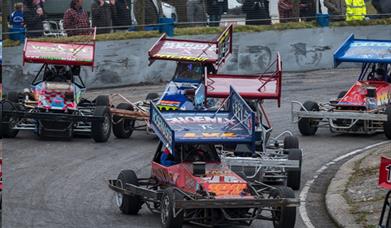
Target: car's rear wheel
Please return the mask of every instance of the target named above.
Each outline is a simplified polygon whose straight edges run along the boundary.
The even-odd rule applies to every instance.
[[[183,199],[183,195],[182,195],[178,192],[173,189],[175,188],[168,188],[163,190],[163,192],[160,203],[161,215],[161,223],[163,228],[178,228],[182,227],[184,214],[183,210],[179,213],[175,215],[174,212],[179,209],[175,210],[174,205],[175,207],[174,201],[177,200],[181,200]]]
[[[95,105],[98,106],[110,106],[110,101],[109,96],[105,95],[99,95],[95,100]]]
[[[114,135],[118,138],[129,138],[132,134],[134,130],[135,125],[135,121],[134,119],[124,118],[117,116],[113,115],[113,131]],[[116,108],[118,109],[131,111],[135,110],[131,107],[133,106],[127,103],[120,103]]]
[[[387,139],[391,139],[391,107],[389,104],[386,108],[385,113],[387,116],[387,121],[384,122],[383,127],[384,133],[387,138]]]
[[[105,142],[109,139],[111,132],[111,115],[110,110],[108,106],[97,106],[94,111],[94,117],[104,117],[103,121],[93,121],[91,127],[91,135],[95,142]]]
[[[159,98],[159,94],[157,93],[148,93],[146,97],[146,100],[154,100],[158,98]]]
[[[134,195],[124,195],[121,193],[116,193],[116,201],[117,205],[121,211],[122,213],[127,214],[136,215],[141,208],[142,204],[143,204],[142,200],[140,196]],[[137,176],[133,170],[122,170],[118,176],[116,184],[116,188],[117,187],[124,189],[127,183],[137,186],[139,186],[138,180]]]
[[[287,186],[293,189],[294,190],[300,190],[301,178],[302,157],[302,151],[299,149],[288,149],[287,154],[288,152],[288,160],[295,161],[299,161],[299,169],[291,169],[287,168]]]
[[[2,113],[1,116],[1,133],[2,137],[7,138],[15,138],[17,135],[19,131],[20,130],[14,129],[13,129],[16,123],[19,121],[18,118],[14,117],[4,117],[3,115],[3,111],[14,111],[17,109],[15,105],[8,102],[5,102],[0,105],[1,110],[0,111]]]
[[[311,136],[316,134],[318,127],[319,121],[318,119],[308,118],[301,118],[298,122],[298,127],[301,134],[305,136]],[[303,105],[306,110],[309,111],[319,111],[319,106],[316,102],[310,101],[306,101]],[[301,107],[301,111],[304,111],[303,107],[302,109]]]
[[[294,228],[296,219],[296,208],[294,207],[275,207],[277,208],[272,208],[273,224],[274,228]],[[272,190],[271,195],[271,197],[276,199],[289,198],[295,198],[294,192],[291,188],[283,186],[279,186]]]
[[[282,143],[284,143],[283,148],[286,149],[298,149],[299,147],[299,141],[297,137],[295,136],[293,136],[289,135],[284,138],[284,142]]]

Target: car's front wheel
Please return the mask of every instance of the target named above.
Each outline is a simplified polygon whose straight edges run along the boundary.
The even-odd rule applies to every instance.
[[[114,135],[118,138],[129,138],[132,134],[134,130],[135,124],[135,120],[133,119],[120,117],[114,115],[113,118],[113,131]],[[118,109],[132,111],[134,110],[132,106],[130,104],[124,103],[120,103],[116,108]]]
[[[273,224],[274,228],[293,228],[295,227],[296,215],[296,208],[294,207],[274,207],[276,208],[272,208]],[[291,188],[283,186],[279,186],[272,190],[271,194],[271,198],[277,199],[290,198],[295,198],[294,192]]]
[[[125,195],[121,193],[116,193],[116,201],[117,205],[121,211],[121,212],[125,214],[136,215],[141,208],[143,202],[140,196],[134,195]],[[122,170],[118,176],[116,184],[116,188],[117,187],[124,189],[127,183],[132,185],[139,186],[138,180],[137,176],[133,170]]]
[[[299,162],[299,166],[298,169],[291,169],[287,168],[287,186],[292,188],[294,190],[298,190],[300,189],[301,181],[301,177],[302,157],[302,151],[299,149],[289,149],[287,150],[288,156],[288,160],[293,161],[297,161]]]
[[[15,105],[8,102],[5,102],[0,105],[1,119],[0,126],[1,124],[1,136],[5,138],[15,138],[17,135],[19,131],[20,130],[14,129],[13,129],[16,123],[19,121],[18,118],[14,117],[4,117],[3,112],[4,111],[15,111],[18,109],[14,106]]]
[[[175,204],[174,203],[175,200],[179,200],[183,199],[183,196],[179,193],[174,190],[174,188],[168,188],[163,190],[163,192],[160,203],[161,215],[161,223],[163,228],[178,228],[182,227],[184,214],[183,210],[179,213],[174,213],[174,211],[179,210],[174,208]]]
[[[298,127],[301,134],[305,136],[311,136],[316,134],[318,127],[318,125],[320,120],[312,118],[301,118],[298,122]],[[319,106],[316,102],[310,101],[306,101],[303,105],[306,110],[310,112],[313,111],[319,111]],[[303,107],[300,111],[304,111]]]
[[[95,142],[105,142],[109,139],[111,132],[111,114],[110,110],[108,106],[97,106],[94,111],[94,117],[103,117],[103,121],[93,121],[91,127],[91,135]]]

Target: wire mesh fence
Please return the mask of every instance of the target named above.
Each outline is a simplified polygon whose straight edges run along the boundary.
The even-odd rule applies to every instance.
[[[97,27],[97,34],[102,34],[123,31],[157,30],[165,25],[174,25],[178,27],[213,26],[224,26],[230,23],[241,25],[266,25],[296,21],[312,21],[319,19],[319,15],[327,15],[327,20],[334,21],[341,21],[346,20],[346,2],[351,0],[162,0],[26,0],[9,0],[4,2],[8,17],[8,31],[3,31],[10,39],[23,40],[24,36],[31,37],[47,37],[70,36],[86,33],[93,27]],[[350,16],[354,16],[355,20],[368,20],[376,18],[391,17],[391,7],[387,5],[388,0],[383,0],[386,4],[379,4],[382,0],[364,3],[364,0],[355,0],[355,4],[361,1],[363,5],[354,6],[355,11],[350,12]]]

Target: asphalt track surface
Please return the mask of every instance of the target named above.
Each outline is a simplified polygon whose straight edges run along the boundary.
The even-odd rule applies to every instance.
[[[106,143],[98,144],[87,138],[75,138],[70,141],[51,140],[47,141],[40,140],[30,132],[19,133],[16,139],[3,139],[4,156],[3,227],[9,228],[20,227],[139,227],[160,227],[160,217],[143,208],[139,216],[129,216],[121,214],[115,204],[114,194],[107,186],[106,179],[115,178],[122,169],[135,169],[140,176],[147,176],[150,169],[149,165],[157,144],[157,140],[143,132],[136,132],[131,139],[120,140],[113,137]],[[296,124],[291,123],[290,114],[290,101],[294,100],[303,101],[307,100],[326,101],[337,96],[339,92],[345,90],[352,85],[358,74],[357,70],[343,69],[341,70],[308,72],[304,73],[287,74],[283,75],[283,99],[281,108],[277,108],[275,102],[266,102],[265,106],[273,125],[274,136],[287,129],[299,135]],[[315,171],[329,161],[350,151],[385,140],[385,136],[381,134],[370,136],[338,135],[330,133],[328,129],[320,129],[316,137],[305,137],[299,136],[300,146],[304,152],[304,159],[302,172],[302,185],[313,176]],[[309,216],[313,224],[317,227],[330,227],[334,226],[326,214],[322,212],[324,205],[321,199],[324,190],[327,186],[329,177],[316,182],[309,194],[307,206]],[[133,101],[145,96],[146,92],[163,91],[164,85],[156,86],[142,86],[108,90],[93,91],[88,95],[119,93],[124,94]],[[256,222],[251,227],[272,227],[271,222]],[[306,227],[298,214],[296,227]]]

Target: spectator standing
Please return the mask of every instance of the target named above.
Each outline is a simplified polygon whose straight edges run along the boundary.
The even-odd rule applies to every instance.
[[[116,16],[115,0],[111,0],[108,2],[104,0],[96,0],[92,3],[91,7],[92,25],[92,27],[97,27],[97,34],[108,33],[110,33],[112,29],[112,21]]]
[[[14,11],[10,14],[8,18],[9,26],[11,34],[9,36],[10,39],[13,40],[20,40],[22,43],[24,39],[25,28],[24,30],[24,22],[23,7],[23,3],[16,3],[14,6]]]
[[[243,5],[242,7],[242,11],[246,14],[246,25],[270,25],[271,23],[271,19],[269,9],[269,1],[267,0],[246,0]]]
[[[187,14],[188,22],[206,22],[207,20],[205,2],[204,0],[188,0],[187,3]],[[202,23],[198,23],[194,25],[202,26],[204,24]]]
[[[127,0],[116,0],[115,6],[115,10],[116,12],[113,18],[113,26],[117,28],[114,29],[119,30],[128,30],[128,27],[132,24],[131,21],[131,13],[130,8],[128,4]]]
[[[14,6],[14,10],[9,16],[8,21],[12,29],[20,29],[24,28],[24,20],[23,7],[23,3],[16,3]]]
[[[315,19],[316,11],[316,2],[313,0],[301,0],[300,3],[300,17],[305,21],[310,21]]]
[[[224,0],[208,0],[207,3],[207,12],[209,16],[210,26],[219,26],[221,18],[221,16],[224,12]]]
[[[162,17],[163,13],[162,6],[162,2],[159,0],[136,0],[135,4],[134,2],[135,16],[138,23],[139,24],[158,24],[159,22],[159,18]],[[141,1],[144,1],[144,23],[142,20],[142,12]]]
[[[345,0],[346,6],[346,21],[361,21],[365,19],[367,13],[366,10],[366,5],[364,0]]]
[[[89,34],[91,30],[89,29],[90,25],[87,11],[86,11],[82,8],[83,0],[71,0],[70,7],[64,14],[64,28],[69,36],[80,35],[85,35]]]
[[[280,23],[286,23],[284,22],[294,21],[287,18],[293,18],[293,4],[292,0],[279,0],[278,5],[279,17]]]
[[[43,6],[44,1],[36,0],[25,0],[23,10],[24,8],[24,22],[27,32],[27,37],[40,37],[43,33],[43,23],[42,23],[46,18],[45,12]]]
[[[328,14],[330,15],[332,20],[343,20],[346,13],[346,5],[345,0],[324,0],[324,5],[328,10]]]

